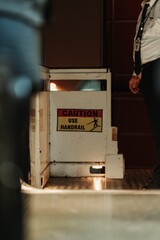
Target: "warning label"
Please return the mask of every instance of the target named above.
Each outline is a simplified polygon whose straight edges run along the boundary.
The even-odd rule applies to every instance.
[[[57,131],[61,131],[88,132],[102,132],[103,109],[57,109]]]

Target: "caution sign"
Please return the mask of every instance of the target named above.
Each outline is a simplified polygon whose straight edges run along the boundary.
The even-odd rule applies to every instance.
[[[102,132],[103,112],[103,110],[101,109],[57,109],[57,131],[85,132]]]

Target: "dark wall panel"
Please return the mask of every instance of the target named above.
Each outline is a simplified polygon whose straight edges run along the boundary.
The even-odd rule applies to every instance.
[[[141,2],[143,1],[139,0],[116,0],[112,1],[114,3],[114,7],[115,17],[117,20],[133,20],[137,19],[138,15],[139,12],[141,7]],[[109,0],[105,0],[107,1]]]
[[[142,168],[153,167],[155,161],[155,157],[153,147],[152,137],[147,114],[144,102],[142,97],[131,94],[128,85],[129,80],[131,76],[133,69],[133,56],[132,58],[133,41],[138,14],[141,9],[141,0],[120,0],[112,0],[112,9],[110,18],[106,17],[106,32],[111,28],[112,49],[107,61],[111,63],[112,80],[113,100],[113,125],[117,126],[119,130],[118,138],[119,150],[124,156],[127,168]],[[106,0],[106,2],[110,2],[110,0]]]
[[[113,91],[129,91],[128,86],[128,80],[130,76],[132,74],[133,66],[132,47],[133,49],[133,40],[135,32],[136,23],[139,12],[141,8],[141,0],[120,0],[122,1],[116,0],[106,0],[106,33],[111,31],[111,39],[112,44],[111,46],[111,50],[108,44],[106,48],[106,54],[107,52],[106,58],[107,64],[111,67],[112,75]],[[110,50],[112,54],[108,54]],[[126,78],[126,74],[127,76],[128,78]],[[107,44],[107,40],[106,43]]]
[[[135,28],[135,24],[133,23],[127,24],[129,23],[123,22],[116,22],[114,32],[115,30],[114,49],[114,56],[115,54],[114,60],[115,58],[114,67],[115,75],[118,74],[124,74],[128,73],[129,75],[132,71],[133,65],[132,49],[133,43],[133,39]]]
[[[106,19],[107,20],[111,20],[112,18],[112,7],[113,3],[112,5],[112,0],[106,0],[105,5]]]
[[[44,32],[44,65],[52,68],[85,67],[101,67],[102,55],[102,1],[98,0],[54,0],[54,20],[51,25],[45,27]]]
[[[105,60],[104,64],[106,67],[111,68],[112,64],[112,54],[113,56],[112,52],[113,52],[112,50],[113,46],[112,31],[112,27],[111,22],[107,21],[109,22],[106,22],[105,26],[106,26],[107,31],[104,32],[105,36],[105,44],[104,42],[105,48],[105,53],[104,51]]]
[[[140,95],[136,96],[130,93],[114,93],[113,96],[113,121],[116,126],[118,126],[118,134],[119,152],[124,154],[125,162],[127,168],[147,168],[152,167],[155,163],[155,158],[153,148],[153,144],[150,127],[147,114],[146,107],[144,103],[143,99]]]

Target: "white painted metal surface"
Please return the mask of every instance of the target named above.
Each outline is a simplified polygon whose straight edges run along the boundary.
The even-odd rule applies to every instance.
[[[31,102],[30,127],[30,145],[31,167],[31,185],[36,187],[39,188],[43,188],[43,187],[46,183],[48,181],[49,175],[49,130],[48,132],[49,126],[49,93],[47,92],[41,92],[33,97]]]
[[[66,91],[42,92],[36,95],[32,100],[31,111],[30,138],[31,160],[31,178],[32,186],[42,189],[50,176],[62,177],[67,176],[73,177],[90,176],[104,176],[107,178],[123,178],[124,174],[124,162],[123,155],[118,154],[117,132],[117,128],[111,126],[111,73],[105,69],[62,69],[54,70],[45,68],[41,68],[42,77],[45,81],[56,80],[106,80],[107,91]],[[69,118],[59,117],[58,112],[59,109],[73,109],[86,111],[89,110],[93,111],[94,110],[100,111],[103,113],[97,121],[93,117],[84,119],[86,125],[92,126],[93,130],[77,131],[68,131],[61,129],[59,131],[59,121],[61,125],[63,125],[60,121],[65,121],[65,125]],[[74,117],[74,121],[82,121],[82,118]],[[97,131],[98,127],[101,127],[101,131]],[[95,166],[99,168],[93,172]]]
[[[95,164],[101,167],[105,166],[105,163],[103,162],[99,163],[89,162],[91,163],[81,162],[59,162],[57,163],[52,163],[50,166],[50,168],[51,176],[58,177],[86,177],[88,176],[97,177],[97,174],[95,173],[91,174],[90,170],[94,164]],[[104,177],[104,171],[102,174],[100,170],[100,173],[98,173],[98,177]]]
[[[42,79],[46,81],[50,80],[49,79],[49,77],[50,71],[49,73],[49,68],[44,67],[40,67],[41,76],[41,80]]]
[[[124,162],[123,155],[119,156],[118,153],[117,141],[112,136],[113,130],[116,130],[111,125],[111,73],[105,69],[83,70],[85,69],[63,70],[50,70],[50,80],[106,80],[107,91],[101,91],[87,92],[83,91],[53,92],[50,93],[50,124],[51,130],[50,135],[51,151],[50,149],[51,169],[51,176],[96,176],[92,173],[89,170],[91,166],[99,165],[106,166],[107,171],[100,175],[104,175],[108,178],[123,178],[124,174]],[[57,131],[58,119],[57,109],[102,109],[103,113],[103,127],[101,132]],[[112,155],[113,157],[113,168],[112,165]],[[115,164],[115,159],[117,160],[117,164]],[[109,175],[109,169],[111,170]]]
[[[124,176],[124,167],[125,169],[123,155],[121,154],[108,154],[106,155],[105,170],[106,178],[117,179],[122,179]]]
[[[77,91],[75,92],[50,92],[50,109],[51,109],[50,113],[51,141],[51,148],[50,152],[51,156],[51,161],[60,162],[105,162],[106,147],[107,131],[107,115],[105,109],[107,108],[106,99],[106,92],[81,92]],[[103,109],[103,121],[102,132],[82,132],[74,131],[76,132],[66,131],[57,131],[57,109],[63,109],[61,108],[68,109]]]

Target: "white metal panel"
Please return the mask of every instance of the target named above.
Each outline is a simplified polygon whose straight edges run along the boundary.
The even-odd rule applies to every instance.
[[[42,188],[48,180],[49,176],[49,134],[48,130],[49,126],[49,92],[42,92],[33,96],[31,103],[31,107],[30,126],[30,145],[31,167],[31,182],[32,186],[34,186],[38,188]]]
[[[97,176],[100,177],[105,176],[105,173],[96,173],[98,174],[91,173],[90,168],[95,165],[101,166],[105,166],[105,162],[104,164],[92,163],[81,163],[83,162],[77,163],[72,163],[68,162],[64,163],[58,162],[60,163],[52,163],[50,166],[50,170],[51,176],[58,177],[87,177],[91,176],[93,177]]]
[[[105,166],[106,168],[105,170],[106,178],[117,179],[122,179],[124,176],[124,172],[125,166],[124,166],[125,164],[124,159],[122,154],[117,154],[113,155],[115,154],[108,155],[110,154],[106,155],[106,162]]]
[[[106,150],[107,130],[107,122],[110,115],[107,111],[106,92],[98,91],[100,92],[50,92],[50,124],[51,132],[50,130],[51,143],[51,147],[50,151],[51,155],[51,161],[68,162],[100,162],[105,161]],[[103,109],[103,128],[102,132],[66,132],[57,131],[57,108],[78,109]]]
[[[118,147],[117,140],[113,136],[113,132],[117,132],[116,128],[111,127],[111,75],[110,70],[104,69],[68,69],[70,70],[62,69],[54,70],[50,69],[50,80],[106,80],[107,89],[103,92],[53,92],[50,99],[51,105],[51,133],[51,147],[50,151],[51,157],[51,175],[56,176],[86,176],[90,175],[89,168],[90,164],[95,165],[101,163],[102,165],[105,161],[110,162],[105,164],[107,171],[106,177],[123,178],[124,172],[123,155],[118,155]],[[103,109],[103,131],[99,133],[91,132],[63,132],[57,131],[57,109],[61,109]]]
[[[49,69],[44,67],[40,67],[41,76],[41,80],[42,79],[45,81],[49,80]]]
[[[101,80],[106,79],[106,73],[79,73],[70,73],[72,72],[66,73],[68,74],[61,72],[63,73],[53,74],[51,71],[50,76],[50,80],[65,80],[63,79],[68,80]]]
[[[42,77],[46,80],[67,80],[106,80],[107,86],[107,90],[103,92],[51,92],[49,101],[44,92],[37,95],[32,102],[32,106],[35,111],[31,119],[30,141],[31,145],[31,169],[32,185],[40,188],[45,184],[49,177],[49,168],[51,176],[94,176],[94,171],[90,173],[90,167],[96,165],[106,166],[106,172],[102,171],[98,172],[98,175],[109,177],[122,178],[124,174],[123,156],[117,154],[118,149],[116,140],[112,133],[117,131],[115,127],[111,127],[111,74],[109,70],[103,69],[63,69],[55,70],[44,68],[42,68]],[[102,132],[85,132],[87,131],[79,132],[68,132],[61,130],[57,131],[57,109],[61,109],[92,109],[103,110],[103,125]],[[50,103],[50,123],[49,125],[48,108]],[[50,132],[50,142],[51,146],[49,150],[48,138]]]
[[[31,167],[31,185],[39,188],[41,187],[40,170],[40,123],[39,106],[39,94],[35,95],[34,96],[31,100],[30,119],[30,149]]]
[[[110,73],[110,69],[99,68],[95,69],[97,68],[91,69],[87,69],[87,68],[85,69],[51,69],[49,70],[50,74],[54,74],[54,75],[58,73],[58,74],[60,73],[64,73],[66,74],[71,73],[75,74],[74,73],[78,74],[76,73]]]

